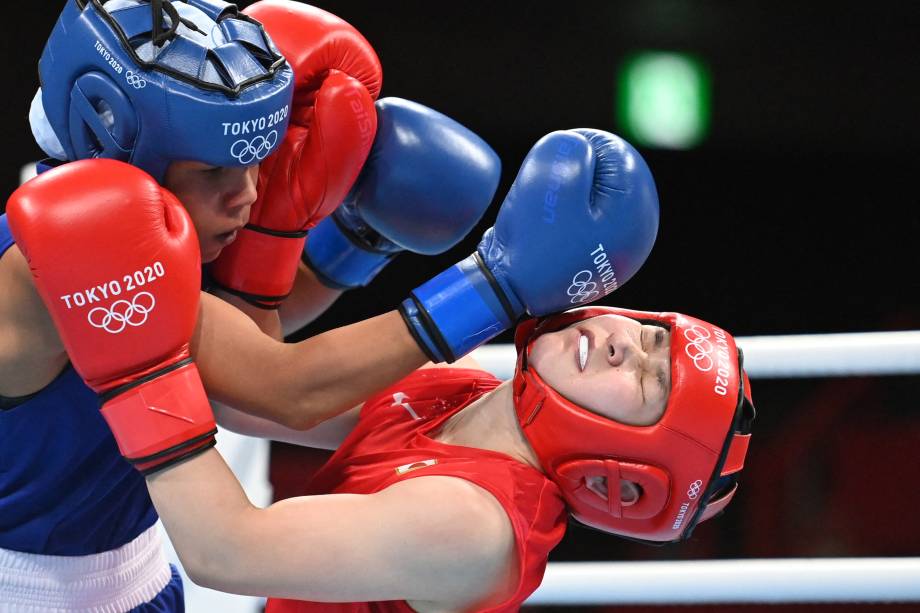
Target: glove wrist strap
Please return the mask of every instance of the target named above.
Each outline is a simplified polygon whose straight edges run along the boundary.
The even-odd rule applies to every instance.
[[[240,230],[238,238],[223,250],[210,271],[217,284],[226,289],[251,301],[255,300],[266,304],[279,303],[291,292],[306,237],[306,232],[267,232],[257,228],[248,226]]]
[[[215,421],[195,364],[189,362],[179,368],[168,370],[163,374],[114,396],[104,402],[101,412],[113,433],[122,455],[139,468],[145,470],[184,456],[191,450],[208,445],[216,432]]]
[[[342,228],[333,215],[325,219],[312,230],[303,252],[303,260],[323,284],[330,288],[346,290],[367,285],[393,258],[395,254],[391,251],[375,251],[355,240],[347,231]]]
[[[473,254],[414,290],[401,307],[401,311],[415,338],[426,353],[437,356],[448,362],[452,362],[511,327],[524,309],[503,292],[478,255]]]

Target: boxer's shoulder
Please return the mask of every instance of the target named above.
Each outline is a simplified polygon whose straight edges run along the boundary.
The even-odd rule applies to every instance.
[[[0,395],[10,397],[24,396],[40,390],[53,380],[67,363],[66,353],[47,311],[42,303],[34,285],[27,261],[16,245],[11,245],[0,257],[0,351]]]

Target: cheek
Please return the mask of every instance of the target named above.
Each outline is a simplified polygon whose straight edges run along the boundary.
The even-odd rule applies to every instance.
[[[551,387],[561,383],[566,373],[565,366],[562,362],[561,348],[563,342],[554,334],[545,334],[536,339],[530,353],[528,360],[529,364]]]
[[[634,383],[624,378],[614,371],[606,371],[592,375],[587,379],[579,381],[579,385],[573,388],[568,398],[577,405],[605,417],[621,421],[629,411],[629,408],[636,404],[637,391]]]
[[[191,217],[196,226],[204,226],[208,225],[208,221],[213,217],[213,212],[214,207],[212,201],[214,197],[203,192],[197,191],[193,192],[186,192],[179,198]]]

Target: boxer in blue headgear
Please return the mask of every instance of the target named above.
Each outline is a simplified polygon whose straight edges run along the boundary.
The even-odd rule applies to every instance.
[[[109,158],[133,164],[163,184],[171,167],[225,168],[207,186],[213,195],[188,199],[188,211],[214,210],[197,229],[204,248],[210,243],[207,234],[225,230],[252,201],[258,163],[280,146],[287,130],[293,91],[293,72],[260,23],[221,1],[68,0],[47,42],[39,63],[40,86],[29,115],[36,139],[49,156],[62,163],[89,158]],[[123,462],[99,415],[98,399],[67,363],[67,353],[49,359],[47,340],[29,333],[31,323],[47,316],[20,298],[35,290],[19,287],[11,270],[17,256],[5,215],[0,218],[0,287],[9,301],[0,316],[0,328],[26,340],[1,347],[3,365],[0,375],[0,541],[0,610],[46,611],[55,608],[122,611],[132,610],[179,611],[183,608],[182,584],[177,571],[166,562],[153,524],[158,520],[140,476]],[[95,182],[102,190],[118,187],[99,170]],[[18,371],[7,368],[6,356],[24,367]],[[61,191],[58,202],[77,195]],[[28,569],[28,573],[6,572],[11,568]],[[79,195],[93,202],[90,190]],[[47,174],[65,171],[69,163]],[[43,167],[62,166],[50,161]]]
[[[243,12],[220,0],[67,0],[39,61],[40,86],[29,115],[36,140],[53,159],[41,176],[21,187],[0,219],[0,610],[183,611],[182,581],[163,556],[154,523],[157,519],[141,475],[123,458],[99,410],[100,399],[71,364],[78,362],[37,291],[38,277],[62,277],[80,328],[94,335],[88,352],[103,358],[124,356],[105,344],[121,338],[132,353],[148,350],[167,334],[151,333],[153,320],[171,335],[183,326],[173,317],[179,292],[163,290],[169,281],[197,288],[197,254],[207,263],[246,236],[257,247],[289,241],[281,254],[299,264],[305,230],[342,202],[373,145],[376,154],[365,170],[378,192],[367,188],[352,199],[354,219],[375,215],[365,237],[388,258],[403,248],[435,254],[456,244],[478,220],[491,201],[499,180],[499,159],[483,140],[447,117],[402,100],[374,108],[381,83],[380,63],[369,43],[351,25],[324,11],[288,0],[262,0]],[[321,312],[342,292],[321,286],[302,264],[297,271],[297,304],[282,313],[249,308],[233,296],[191,292],[190,318],[198,327],[190,349],[208,394],[230,405],[304,426],[355,404],[426,360],[396,311],[326,337],[288,345],[277,341],[282,323],[293,328]],[[351,348],[356,338],[373,343],[365,361],[354,360],[333,369],[335,347]],[[247,248],[238,250],[238,263],[257,276],[277,271]],[[374,141],[378,111],[383,125],[411,139]],[[195,230],[179,236],[178,212],[167,190],[177,197]],[[180,242],[185,259],[182,272],[163,257]],[[61,249],[38,274],[39,251]],[[385,179],[371,167],[411,169]],[[412,217],[414,224],[396,229],[393,217]],[[149,267],[136,267],[125,260],[149,256]],[[175,425],[187,422],[166,409],[164,418]],[[157,400],[170,408],[182,390]],[[234,264],[223,268],[232,279],[242,278]],[[87,286],[74,281],[77,272],[93,280]],[[258,316],[280,323],[270,331]],[[359,275],[365,283],[382,265]],[[137,297],[156,296],[153,305]]]
[[[262,161],[280,144],[287,129],[293,88],[293,72],[259,23],[238,11],[233,5],[217,0],[192,0],[188,2],[147,2],[128,0],[77,0],[68,2],[49,39],[39,62],[41,88],[33,103],[32,124],[39,141],[54,158],[73,160],[99,157],[123,160],[148,172],[161,183],[171,160],[194,160],[218,167],[248,166]],[[155,12],[161,4],[166,16],[163,22],[151,19],[151,6]]]
[[[0,224],[0,608],[113,610],[181,610],[181,590],[161,554],[144,481],[119,452],[151,474],[205,451],[214,441],[208,398],[303,430],[345,410],[432,358],[453,360],[508,326],[524,313],[542,315],[573,303],[572,284],[604,261],[624,283],[646,259],[657,230],[657,197],[649,170],[632,148],[613,135],[589,130],[552,133],[533,147],[496,223],[473,254],[415,293],[403,316],[395,311],[294,344],[278,343],[281,327],[317,316],[346,287],[366,284],[401,249],[435,254],[454,245],[475,225],[496,192],[500,173],[498,157],[480,138],[445,116],[402,100],[373,106],[382,84],[379,62],[366,40],[342,19],[290,0],[262,0],[246,9],[271,35],[288,68],[258,26],[218,0],[69,0],[41,61],[42,90],[32,111],[37,139],[65,163],[18,188]],[[341,203],[360,173],[344,213],[331,220],[308,255],[315,274],[300,263],[305,234]],[[198,293],[199,260],[214,261],[215,279],[233,295]],[[120,437],[117,444],[99,410],[100,398]],[[576,298],[587,301],[601,297],[601,287]],[[552,215],[545,215],[545,194],[552,192]],[[177,409],[195,407],[194,419]],[[604,294],[617,286],[604,278]]]

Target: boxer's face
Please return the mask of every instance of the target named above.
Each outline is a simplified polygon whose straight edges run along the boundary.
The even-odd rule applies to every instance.
[[[635,320],[618,315],[608,314],[584,320],[558,331],[541,335],[535,340],[528,362],[547,384],[568,400],[579,406],[627,425],[649,425],[658,421],[664,412],[670,390],[670,332],[663,327],[642,324]]]
[[[258,176],[258,165],[243,167],[215,167],[196,161],[178,161],[170,163],[162,185],[174,193],[189,213],[198,235],[203,262],[210,262],[218,256],[221,250],[236,238],[237,232],[248,222],[251,206],[256,198],[256,183]]]

